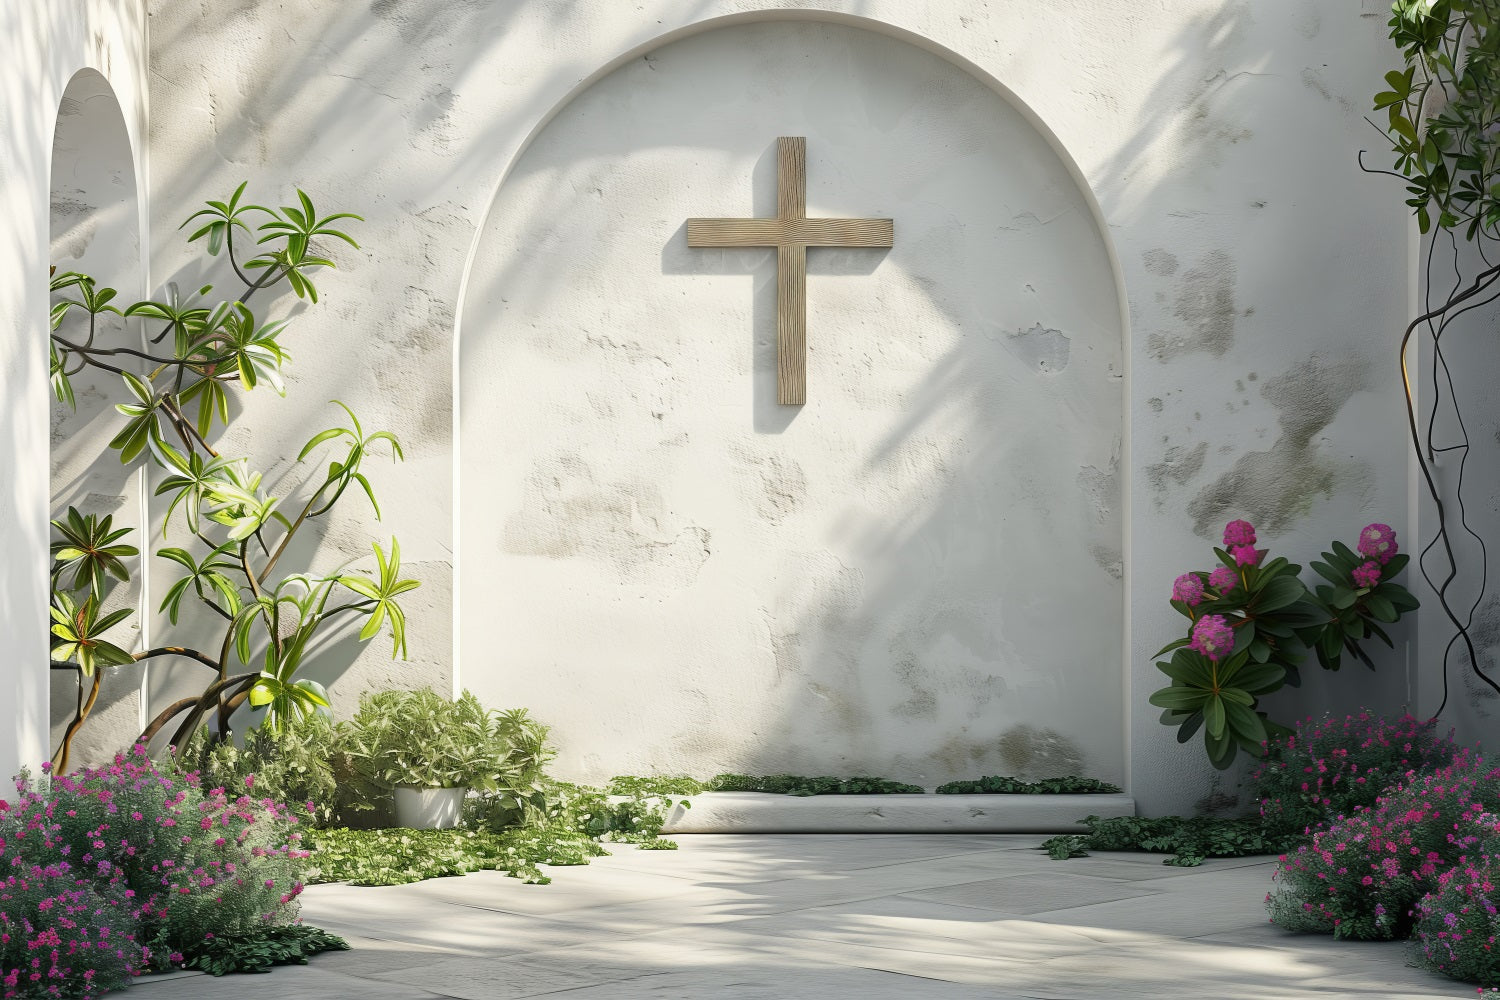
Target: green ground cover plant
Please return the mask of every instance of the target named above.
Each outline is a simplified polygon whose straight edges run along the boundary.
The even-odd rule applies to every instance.
[[[1088,794],[1092,793],[1117,794],[1123,791],[1118,786],[1096,779],[1070,775],[1031,782],[1008,776],[985,776],[975,780],[954,781],[939,786],[936,790],[937,794]]]
[[[205,942],[184,965],[217,977],[232,973],[264,973],[279,965],[305,965],[311,957],[328,950],[349,950],[349,944],[341,938],[311,925],[296,924],[275,927],[248,934],[220,934]]]
[[[1056,836],[1048,839],[1040,846],[1055,860],[1087,857],[1089,851],[1144,851],[1172,855],[1163,861],[1165,865],[1193,867],[1212,857],[1236,857],[1278,853],[1287,848],[1288,840],[1267,833],[1258,819],[1229,819],[1213,817],[1124,817],[1102,818],[1090,815],[1083,820],[1088,829],[1087,833]]]
[[[846,778],[823,776],[813,777],[784,774],[761,776],[727,773],[716,776],[707,783],[707,791],[760,792],[798,796],[870,794],[920,794],[925,790],[919,786],[874,777],[857,776]]]
[[[394,885],[485,870],[501,871],[530,884],[548,884],[551,880],[539,865],[586,865],[591,858],[607,855],[606,842],[631,843],[648,850],[674,850],[677,843],[658,837],[671,801],[641,793],[613,802],[607,790],[547,779],[528,799],[525,819],[515,826],[517,813],[506,806],[496,811],[494,800],[473,796],[466,805],[464,827],[455,830],[359,829],[334,828],[311,831],[309,838],[315,871],[309,876],[312,882],[346,881],[359,885]]]
[[[634,776],[627,775],[612,777],[606,788],[611,795],[675,795],[684,796],[698,794],[709,790],[709,783],[699,781],[687,776]]]

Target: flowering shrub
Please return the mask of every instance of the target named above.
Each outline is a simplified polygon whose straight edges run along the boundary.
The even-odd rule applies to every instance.
[[[1388,525],[1370,524],[1359,533],[1358,554],[1339,541],[1310,566],[1329,582],[1310,592],[1299,578],[1301,567],[1256,547],[1257,535],[1249,521],[1233,520],[1225,527],[1222,547],[1213,550],[1221,564],[1211,572],[1193,571],[1176,577],[1170,603],[1191,622],[1189,635],[1167,645],[1155,655],[1173,654],[1156,665],[1172,679],[1172,684],[1151,694],[1150,702],[1164,710],[1160,721],[1178,727],[1178,742],[1187,742],[1202,727],[1207,755],[1216,768],[1228,768],[1239,748],[1259,757],[1265,744],[1291,733],[1258,710],[1258,699],[1288,684],[1300,684],[1299,666],[1313,650],[1324,669],[1337,670],[1346,651],[1372,667],[1359,642],[1373,635],[1390,645],[1391,640],[1378,623],[1390,623],[1419,605],[1415,598],[1392,580],[1408,563]]]
[[[6,860],[6,877],[0,880],[0,997],[90,997],[124,986],[145,964],[145,951],[135,940],[133,902],[123,888],[118,871],[105,869],[99,881],[61,861],[46,865],[27,865],[9,849],[17,833],[46,838],[45,811],[26,815],[25,825],[0,821],[0,859]]]
[[[1496,939],[1500,934],[1500,914],[1494,902],[1495,889],[1500,879],[1500,852],[1484,849],[1477,859],[1468,860],[1438,876],[1438,887],[1417,903],[1415,910],[1415,963],[1453,978],[1478,983],[1481,988],[1500,986],[1500,948],[1496,948]],[[1491,813],[1476,818],[1483,839],[1493,840],[1500,831],[1500,818]]]
[[[88,970],[83,942],[122,941],[108,962],[94,964],[86,982],[114,981],[141,968],[162,969],[191,962],[216,936],[241,935],[288,924],[295,918],[307,853],[299,848],[295,817],[273,800],[251,798],[249,784],[233,795],[222,788],[204,790],[196,777],[160,771],[140,746],[106,766],[54,778],[48,788],[21,776],[13,803],[0,803],[0,872],[32,872],[23,894],[33,908],[6,912],[34,940],[59,941],[59,961],[78,963],[79,978]],[[70,986],[57,995],[73,995],[82,987]],[[60,903],[64,889],[76,894]],[[22,992],[7,996],[50,995]]]
[[[1447,767],[1416,777],[1378,799],[1374,808],[1343,817],[1292,854],[1282,855],[1275,877],[1282,886],[1265,898],[1273,922],[1289,930],[1330,933],[1339,938],[1386,939],[1407,937],[1413,926],[1413,906],[1428,892],[1440,887],[1439,876],[1479,849],[1483,841],[1475,826],[1482,815],[1500,808],[1500,768],[1492,768],[1462,749]]]
[[[1433,771],[1450,765],[1459,749],[1450,736],[1438,737],[1435,721],[1421,722],[1409,715],[1391,721],[1363,710],[1360,714],[1299,723],[1295,732],[1269,742],[1265,760],[1251,775],[1251,790],[1259,801],[1262,822],[1272,835],[1305,834],[1340,816],[1353,815],[1358,809],[1374,805],[1379,795],[1391,786],[1412,780],[1414,773]]]

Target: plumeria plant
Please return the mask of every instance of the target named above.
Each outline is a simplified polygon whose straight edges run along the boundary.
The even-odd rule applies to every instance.
[[[77,707],[53,761],[66,772],[72,743],[98,700],[104,667],[122,667],[160,656],[197,662],[212,673],[202,693],[167,706],[139,737],[146,743],[176,720],[172,744],[183,744],[210,712],[217,710],[216,738],[228,734],[230,714],[248,700],[271,728],[329,706],[324,688],[298,674],[324,627],[364,619],[360,640],[372,639],[388,622],[396,655],[406,655],[405,616],[396,598],[419,584],[401,576],[399,544],[392,538],[389,553],[374,543],[379,575],[275,573],[298,530],[327,513],[356,485],[381,517],[364,460],[381,451],[403,458],[397,437],[386,431],[368,432],[341,402],[348,423],[314,433],[298,457],[300,463],[329,445],[336,449],[324,472],[312,475],[301,510],[289,518],[246,458],[224,455],[210,443],[216,424],[228,423],[228,391],[267,385],[284,396],[282,369],[290,357],[281,343],[286,321],[266,322],[250,305],[284,283],[301,299],[318,302],[313,273],[335,266],[318,245],[357,242],[334,224],[360,217],[344,212],[320,216],[310,198],[299,190],[296,204],[278,209],[242,202],[243,183],[227,201],[212,201],[185,222],[214,258],[222,251],[241,289],[233,300],[211,296],[213,284],[185,296],[173,285],[161,300],[114,306],[116,292],[77,272],[53,274],[52,385],[59,402],[73,405],[72,378],[87,368],[119,377],[126,400],[115,407],[127,420],[110,443],[125,464],[147,459],[163,473],[154,493],[168,498],[161,533],[186,537],[185,547],[167,546],[155,552],[179,571],[160,606],[174,626],[187,609],[218,623],[222,640],[208,652],[170,644],[132,653],[104,638],[130,611],[101,612],[113,582],[130,579],[124,560],[139,553],[110,522],[71,508],[53,524],[52,667],[78,673]],[[108,319],[141,318],[160,325],[145,351],[100,343]],[[255,246],[252,256],[237,252],[236,237]],[[252,668],[235,672],[234,661]]]
[[[1300,579],[1301,566],[1257,547],[1255,527],[1245,520],[1233,520],[1225,528],[1222,547],[1214,549],[1220,565],[1213,570],[1185,572],[1174,581],[1170,603],[1191,622],[1189,634],[1167,645],[1155,655],[1173,654],[1157,665],[1173,682],[1150,695],[1150,703],[1163,709],[1162,723],[1178,727],[1177,741],[1185,744],[1202,728],[1207,755],[1216,768],[1228,768],[1241,748],[1259,758],[1268,740],[1291,733],[1258,708],[1259,699],[1287,685],[1300,686],[1300,665],[1313,653],[1323,668],[1337,671],[1346,652],[1374,669],[1361,643],[1372,636],[1392,645],[1383,627],[1419,605],[1416,599],[1393,579],[1405,566],[1409,557],[1399,554],[1394,530],[1385,524],[1369,524],[1361,531],[1355,552],[1338,540],[1311,568],[1327,581],[1310,591]]]

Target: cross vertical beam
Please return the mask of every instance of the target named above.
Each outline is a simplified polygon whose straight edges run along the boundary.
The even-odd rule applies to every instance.
[[[778,251],[777,294],[777,348],[778,404],[799,405],[806,403],[806,253],[808,246],[885,247],[893,246],[893,221],[889,219],[806,218],[806,137],[779,137],[777,153],[777,216],[772,219],[692,218],[686,223],[689,247],[776,247]]]

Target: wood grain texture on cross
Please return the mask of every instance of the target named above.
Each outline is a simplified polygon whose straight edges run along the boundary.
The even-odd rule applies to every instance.
[[[777,396],[779,404],[798,405],[806,403],[806,253],[808,247],[893,247],[893,220],[886,218],[806,218],[806,137],[779,137],[778,142],[777,216],[773,218],[694,218],[687,221],[687,240],[690,247],[711,248],[775,246],[778,250],[777,303]]]

